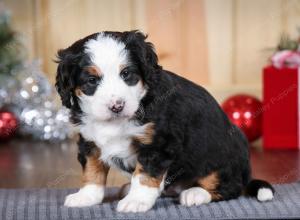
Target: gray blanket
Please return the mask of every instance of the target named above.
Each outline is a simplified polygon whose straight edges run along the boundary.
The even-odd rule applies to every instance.
[[[103,204],[85,208],[68,208],[63,206],[64,197],[68,194],[76,191],[76,189],[0,189],[0,219],[69,219],[157,219],[161,220],[166,219],[170,220],[175,219],[275,219],[300,219],[300,182],[291,184],[281,185],[275,185],[276,192],[274,200],[270,202],[260,203],[256,199],[241,197],[235,200],[212,203],[196,207],[187,208],[179,205],[177,199],[167,198],[162,198],[158,200],[154,208],[146,213],[136,214],[131,213],[127,214],[115,212],[117,200],[111,201],[105,201]],[[108,189],[107,197],[112,199],[116,193],[117,189]]]

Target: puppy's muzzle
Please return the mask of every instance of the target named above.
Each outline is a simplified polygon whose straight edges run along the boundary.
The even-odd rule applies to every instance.
[[[111,102],[111,105],[110,103],[109,109],[114,113],[118,113],[122,112],[122,109],[123,111],[125,105],[125,101],[121,99],[118,99],[118,100]]]

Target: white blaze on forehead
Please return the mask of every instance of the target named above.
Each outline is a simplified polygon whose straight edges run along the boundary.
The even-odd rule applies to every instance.
[[[120,65],[124,65],[128,63],[128,61],[127,56],[128,58],[127,52],[125,49],[125,44],[115,39],[111,36],[100,33],[97,37],[96,39],[92,39],[86,42],[85,47],[86,47],[85,52],[89,54],[92,62],[99,67],[102,73],[108,72],[110,73],[118,70],[119,72]]]
[[[101,72],[102,79],[99,82],[93,95],[86,95],[84,94],[80,96],[80,105],[83,112],[90,117],[100,120],[105,120],[113,118],[112,112],[109,107],[118,100],[122,100],[125,104],[123,110],[119,115],[123,117],[132,117],[139,107],[140,101],[145,94],[146,93],[142,83],[140,81],[134,85],[128,85],[120,75],[121,68],[125,67],[130,65],[129,52],[123,42],[117,40],[110,35],[100,33],[97,38],[89,40],[85,44],[85,51],[90,57],[92,64],[96,66]]]

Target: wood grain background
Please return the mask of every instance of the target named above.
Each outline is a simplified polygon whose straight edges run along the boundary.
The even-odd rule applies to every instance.
[[[293,36],[297,36],[297,25],[300,25],[300,0],[294,0],[163,0],[74,0],[4,0],[4,5],[11,10],[14,27],[22,34],[22,38],[29,51],[29,59],[37,58],[43,61],[43,69],[51,81],[54,81],[56,66],[53,60],[58,49],[66,47],[76,40],[92,33],[104,30],[126,30],[139,29],[149,34],[149,39],[155,44],[161,63],[164,67],[207,87],[220,101],[231,94],[239,92],[250,93],[260,97],[262,88],[261,69],[266,64],[271,53],[269,49],[276,46],[283,32],[289,33]]]

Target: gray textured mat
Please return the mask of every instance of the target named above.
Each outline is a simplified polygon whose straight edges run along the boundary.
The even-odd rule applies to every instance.
[[[18,189],[14,190],[0,189],[0,219],[79,219],[157,219],[161,220],[166,219],[239,219],[300,219],[300,182],[290,184],[275,186],[277,192],[275,198],[272,202],[260,203],[254,199],[242,197],[238,199],[225,202],[212,203],[211,204],[188,208],[178,205],[176,199],[166,198],[158,200],[154,208],[146,213],[138,214],[129,214],[117,213],[115,210],[117,204],[116,200],[112,202],[104,202],[103,204],[85,208],[67,208],[63,206],[64,197],[68,194],[77,191],[74,189],[65,190],[61,189],[32,189],[26,190]],[[106,197],[113,197],[117,189],[109,189]]]

